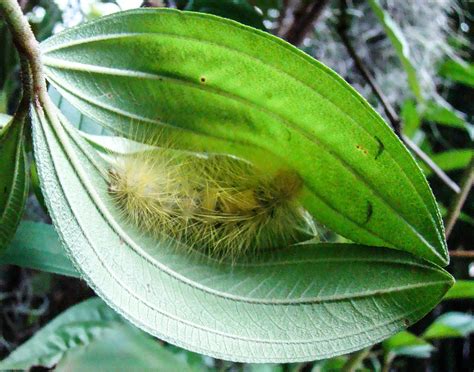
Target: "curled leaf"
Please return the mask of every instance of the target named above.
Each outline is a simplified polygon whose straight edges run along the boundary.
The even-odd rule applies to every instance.
[[[279,250],[254,260],[233,265],[196,254],[181,254],[175,242],[159,241],[149,238],[122,221],[107,192],[107,185],[100,172],[101,159],[91,145],[50,106],[43,110],[34,109],[33,126],[35,153],[42,186],[53,220],[71,258],[85,279],[108,304],[142,329],[160,338],[194,351],[225,359],[249,362],[284,362],[320,359],[349,352],[379,341],[420,319],[440,300],[452,283],[450,275],[438,267],[405,253],[390,249],[340,244],[305,245]]]
[[[368,103],[335,73],[297,49],[270,35],[233,22],[209,15],[154,9],[119,13],[69,30],[46,41],[42,45],[48,79],[68,100],[89,116],[114,132],[127,136],[141,131],[141,138],[154,137],[151,132],[172,140],[178,146],[199,151],[224,152],[246,159],[264,168],[290,168],[299,174],[305,187],[302,199],[305,208],[322,224],[357,243],[401,249],[441,265],[447,265],[448,258],[442,223],[437,205],[425,178],[408,151]]]

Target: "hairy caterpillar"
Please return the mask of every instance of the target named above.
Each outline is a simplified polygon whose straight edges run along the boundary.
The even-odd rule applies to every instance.
[[[119,155],[115,155],[111,166],[107,173],[109,194],[125,219],[142,231],[158,237],[164,235],[178,240],[187,246],[205,253],[213,257],[234,259],[266,250],[284,247],[314,237],[315,231],[311,218],[298,202],[297,197],[302,187],[302,182],[298,175],[292,171],[282,170],[272,175],[264,174],[248,162],[224,155],[202,155],[179,151],[168,148],[148,146],[146,150]]]

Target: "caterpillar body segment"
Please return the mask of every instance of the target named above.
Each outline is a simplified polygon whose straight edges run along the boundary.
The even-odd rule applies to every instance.
[[[272,174],[265,174],[248,162],[225,155],[200,155],[162,147],[152,150],[136,151],[126,154],[116,154],[107,173],[109,193],[125,220],[143,232],[159,238],[165,236],[178,240],[190,249],[199,251],[213,257],[233,260],[245,256],[250,257],[262,251],[281,248],[313,238],[316,233],[312,219],[298,202],[298,195],[304,185],[296,173],[288,170],[281,170]]]

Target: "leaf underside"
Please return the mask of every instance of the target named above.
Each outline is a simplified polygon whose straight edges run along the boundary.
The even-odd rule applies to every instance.
[[[442,269],[405,253],[389,249],[337,244],[303,245],[257,258],[252,262],[231,265],[190,253],[184,255],[176,244],[149,239],[122,222],[107,193],[107,186],[100,173],[101,160],[90,146],[66,120],[55,112],[33,109],[33,131],[36,161],[47,204],[56,227],[74,263],[91,286],[112,307],[142,329],[160,338],[191,350],[224,359],[246,362],[282,362],[320,359],[349,352],[381,340],[418,320],[440,300],[452,283],[452,278]]]

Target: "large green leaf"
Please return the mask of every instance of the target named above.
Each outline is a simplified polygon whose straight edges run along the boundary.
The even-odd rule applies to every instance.
[[[24,137],[25,115],[20,113],[11,119],[0,131],[0,255],[14,235],[23,213],[24,208],[28,193],[28,169]]]
[[[53,107],[48,106],[33,113],[33,130],[36,158],[42,186],[52,218],[72,260],[95,291],[113,307],[141,328],[161,338],[191,350],[225,359],[252,362],[280,362],[318,359],[349,352],[374,343],[413,323],[429,311],[442,297],[452,283],[452,279],[443,269],[405,253],[390,249],[338,244],[304,245],[263,255],[250,262],[238,262],[234,265],[190,253],[182,254],[176,243],[153,240],[123,223],[107,192],[107,185],[100,172],[101,160],[94,150],[62,116],[58,118]]]
[[[27,221],[23,221],[19,226],[17,231],[13,239],[6,250],[0,257],[0,264],[8,264],[20,266],[67,276],[79,277],[78,273],[67,256],[57,234],[52,225],[42,223]]]
[[[124,135],[142,132],[142,138],[157,138],[149,132],[158,130],[175,145],[202,151],[226,152],[245,158],[265,168],[293,168],[301,175],[306,187],[301,200],[316,219],[335,231],[358,243],[399,248],[443,265],[448,261],[441,218],[429,186],[412,157],[390,129],[362,97],[332,71],[290,45],[268,34],[214,16],[168,10],[147,9],[115,14],[54,36],[42,44],[48,78],[68,100],[89,116],[106,127]]]
[[[126,322],[103,302],[97,298],[92,298],[70,308],[58,316],[40,330],[30,339],[13,351],[7,358],[0,362],[0,369],[18,369],[27,370],[35,366],[51,368],[56,365],[55,371],[85,371],[89,370],[114,371],[120,370],[127,371],[135,370],[142,371],[154,370],[167,371],[188,371],[192,370],[184,361],[163,347],[149,336],[133,327]]]

